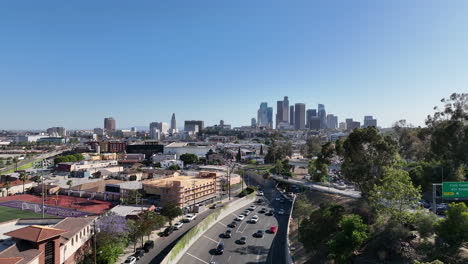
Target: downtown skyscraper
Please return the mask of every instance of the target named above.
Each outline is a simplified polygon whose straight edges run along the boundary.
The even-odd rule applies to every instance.
[[[294,124],[295,129],[299,130],[300,129],[305,129],[305,104],[301,103],[296,103],[294,113],[295,111],[295,116],[294,120],[295,126]]]
[[[276,124],[276,128],[279,128],[282,122],[283,123],[286,125],[289,124],[289,101],[287,96],[284,96],[284,99],[281,101],[277,101],[277,105]]]
[[[257,126],[260,127],[267,127],[272,128],[273,124],[273,109],[272,107],[268,107],[268,103],[266,102],[262,102],[260,105],[260,107],[257,112]]]
[[[320,120],[320,128],[322,129],[326,129],[327,127],[327,119],[326,115],[325,106],[322,104],[318,104],[318,116]]]

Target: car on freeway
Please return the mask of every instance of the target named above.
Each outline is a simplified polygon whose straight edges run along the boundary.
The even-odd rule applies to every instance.
[[[179,230],[183,225],[183,223],[181,222],[176,222],[174,225],[174,229],[177,230]]]
[[[282,198],[279,196],[278,195],[275,199],[276,201],[280,201]]]
[[[136,264],[137,258],[134,256],[130,256],[125,260],[124,264]]]
[[[185,222],[190,222],[196,219],[196,214],[187,214],[185,217]]]
[[[146,253],[149,252],[150,249],[154,248],[154,242],[153,240],[150,240],[146,241],[143,247],[143,248]]]
[[[163,231],[163,235],[165,236],[169,236],[175,229],[174,226],[170,226],[168,227]]]
[[[216,253],[219,254],[223,254],[224,250],[224,243],[222,242],[220,242],[217,247],[216,249]]]
[[[256,203],[261,204],[265,201],[262,199],[258,199],[256,202]]]
[[[436,214],[439,215],[446,215],[447,212],[449,208],[449,205],[445,203],[441,203],[436,205]]]
[[[259,230],[253,235],[256,237],[260,238],[264,236],[264,231],[263,230]]]
[[[267,209],[265,208],[261,208],[261,210],[259,210],[259,213],[266,213]]]
[[[245,210],[243,214],[244,215],[246,216],[250,214],[250,211],[249,210]]]
[[[245,216],[244,215],[241,215],[237,216],[236,220],[239,221],[241,221],[245,219]]]
[[[260,196],[264,196],[264,195],[263,191],[258,191],[257,195]]]
[[[279,202],[280,200],[280,203],[284,203],[285,201],[285,199],[284,198],[280,198]]]
[[[277,227],[275,226],[271,226],[269,230],[271,233],[276,233],[277,229]]]
[[[247,237],[246,236],[242,236],[238,241],[239,244],[246,244]]]
[[[227,226],[231,228],[235,228],[237,225],[238,224],[234,221],[229,224]]]
[[[284,209],[279,209],[278,213],[279,215],[283,215],[285,213]]]
[[[224,234],[224,236],[223,234],[224,238],[231,238],[232,236],[232,230],[231,229],[227,229]]]
[[[250,223],[256,224],[257,223],[259,219],[257,215],[256,215],[252,216],[252,218],[250,219]]]
[[[255,205],[251,205],[248,209],[248,210],[253,211],[257,208],[256,207]]]

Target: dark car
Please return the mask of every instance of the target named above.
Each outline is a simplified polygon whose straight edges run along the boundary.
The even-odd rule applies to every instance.
[[[172,226],[170,226],[164,230],[163,234],[164,236],[168,236],[176,229]]]
[[[227,226],[231,228],[235,228],[237,225],[238,224],[234,221],[229,224]]]
[[[264,233],[264,231],[262,230],[258,230],[254,235],[254,236],[259,238],[263,237]]]
[[[154,248],[154,242],[153,240],[149,240],[147,241],[146,241],[143,247],[143,249],[146,251],[144,252],[149,252],[150,249]]]
[[[437,204],[436,207],[436,214],[439,215],[446,215],[447,211],[448,211],[449,207],[446,203],[440,203],[442,204]]]
[[[224,250],[224,243],[222,242],[220,243],[219,243],[216,249],[216,253],[219,254],[223,254]]]
[[[247,237],[243,236],[238,240],[239,245],[240,244],[246,244]]]
[[[145,250],[141,248],[138,248],[134,254],[134,255],[137,259],[138,260],[142,257],[144,256],[145,252]]]
[[[232,234],[232,233],[231,229],[230,229],[226,230],[226,232],[224,233],[224,237],[227,238],[231,238]]]

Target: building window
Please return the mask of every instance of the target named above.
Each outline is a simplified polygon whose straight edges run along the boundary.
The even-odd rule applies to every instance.
[[[72,236],[71,243],[72,247],[74,244],[74,238]]]
[[[54,245],[54,241],[50,241],[45,244],[45,264],[54,264],[55,262],[55,254]]]

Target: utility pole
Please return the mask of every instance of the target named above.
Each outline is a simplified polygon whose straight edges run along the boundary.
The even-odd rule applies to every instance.
[[[44,174],[41,175],[42,183],[42,218],[45,218],[45,195],[44,191],[45,193],[44,182]]]

